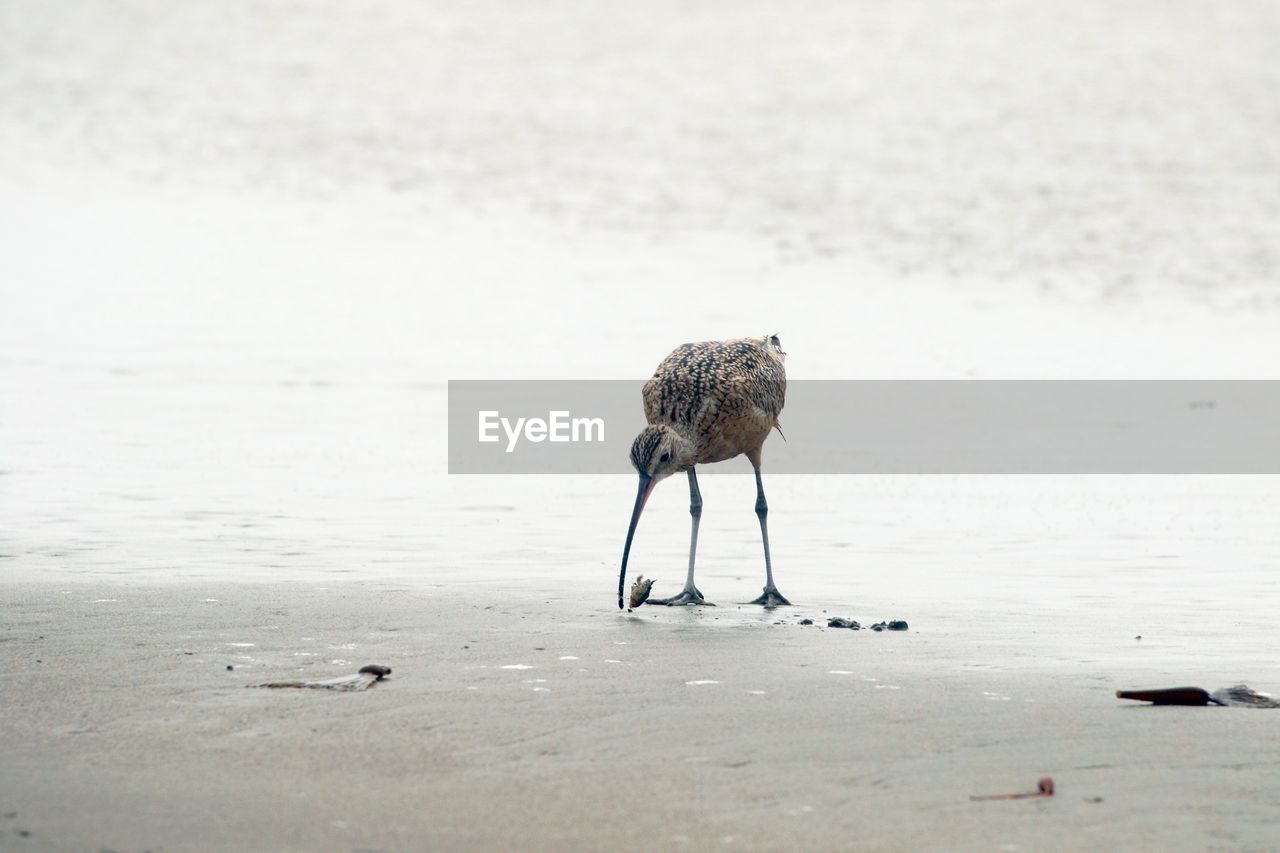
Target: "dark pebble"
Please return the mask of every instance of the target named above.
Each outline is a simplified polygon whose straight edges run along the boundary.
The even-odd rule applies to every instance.
[[[838,617],[832,617],[828,622],[827,627],[838,628],[845,628],[854,630],[858,630],[862,627],[857,621],[850,619]]]
[[[233,671],[234,669],[233,665],[227,665],[226,668],[227,671]]]
[[[379,680],[388,675],[393,671],[389,666],[376,665],[366,665],[359,670],[359,674],[371,674],[376,676]]]
[[[878,632],[884,631],[888,625],[884,622],[880,622],[869,626],[871,630]]]
[[[802,620],[798,623],[801,625],[812,625],[813,623],[812,619],[807,618]]]
[[[897,631],[906,631],[909,627],[907,622],[903,620],[894,620],[889,622],[887,626],[888,630]]]

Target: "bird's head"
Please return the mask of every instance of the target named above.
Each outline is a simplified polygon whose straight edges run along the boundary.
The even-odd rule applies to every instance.
[[[627,564],[630,549],[638,521],[651,492],[658,482],[679,471],[692,469],[695,461],[696,451],[695,444],[668,425],[650,425],[639,434],[632,444],[630,458],[639,475],[639,487],[624,547],[618,590],[618,607],[622,609]]]
[[[683,437],[672,427],[664,425],[649,425],[634,440],[630,453],[631,462],[642,478],[649,478],[655,483],[677,472],[689,469],[693,465],[695,450],[693,443]]]

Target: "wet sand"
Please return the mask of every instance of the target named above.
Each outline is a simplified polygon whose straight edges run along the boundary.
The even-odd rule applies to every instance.
[[[219,583],[7,583],[3,589],[5,723],[0,732],[0,847],[17,850],[755,849],[857,847],[875,849],[1265,849],[1277,833],[1275,719],[1263,710],[1140,707],[1115,700],[1115,688],[1200,683],[1270,671],[1259,649],[1276,648],[1277,633],[1189,630],[1179,621],[1146,625],[1141,642],[1120,625],[1014,613],[904,614],[829,602],[766,613],[757,608],[645,609],[626,615],[518,585],[432,591],[394,583]],[[243,689],[269,679],[339,676],[373,661],[394,667],[392,677],[363,694]],[[825,611],[863,617],[913,616],[911,632],[823,630]],[[1057,782],[1053,799],[972,803],[969,795],[1029,791],[1045,773]],[[1232,672],[1184,647],[1188,633],[1245,663]]]

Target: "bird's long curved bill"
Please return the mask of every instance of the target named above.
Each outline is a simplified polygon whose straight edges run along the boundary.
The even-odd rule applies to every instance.
[[[621,610],[624,606],[624,596],[626,572],[630,549],[638,521],[651,492],[657,480],[642,474],[640,478],[636,501],[626,537],[620,572],[618,590],[618,606]]]

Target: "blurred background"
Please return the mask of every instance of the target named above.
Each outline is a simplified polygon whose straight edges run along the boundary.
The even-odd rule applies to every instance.
[[[647,2],[137,2],[5,0],[0,19],[0,557],[19,576],[307,576],[325,572],[436,578],[512,575],[597,578],[606,605],[632,491],[623,480],[446,478],[443,383],[450,378],[643,378],[682,341],[779,333],[793,378],[1276,378],[1280,341],[1280,7],[1271,2]],[[1250,542],[1249,566],[1274,565],[1280,546],[1254,528],[1259,505],[1276,506],[1270,481],[1045,484],[778,478],[771,494],[776,551],[805,554],[811,577],[834,571],[838,547],[914,567],[907,545],[925,537],[1013,554],[972,571],[1016,574],[1048,530],[1085,550],[1115,553],[1115,537],[1137,535],[1137,553],[1193,554],[1207,542]],[[705,553],[756,569],[751,487],[730,477],[708,501]],[[685,496],[674,487],[651,503],[663,560],[682,561]]]

